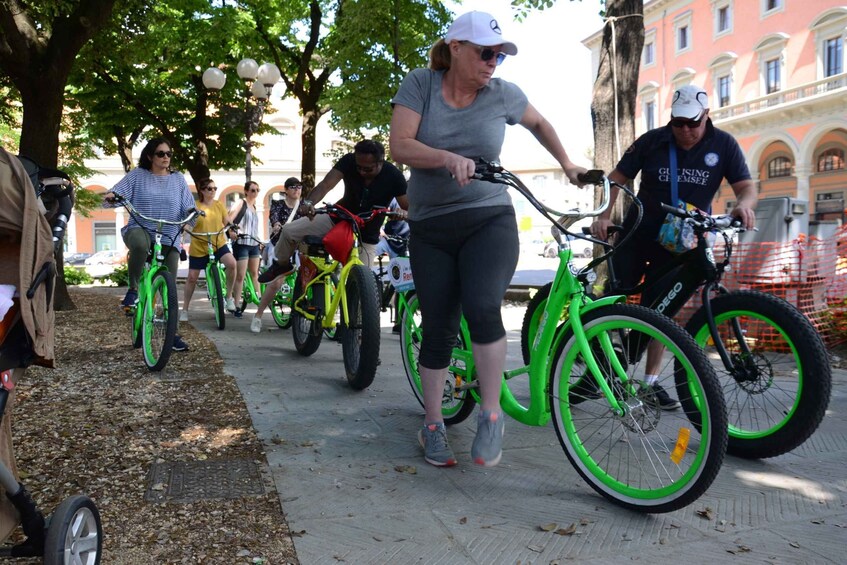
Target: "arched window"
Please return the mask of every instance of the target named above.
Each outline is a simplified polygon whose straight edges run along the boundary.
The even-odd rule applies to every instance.
[[[844,169],[844,158],[845,154],[844,150],[837,148],[832,148],[824,151],[819,155],[817,165],[817,172],[823,172]]]
[[[779,156],[768,162],[768,178],[786,177],[791,175],[791,169],[792,165],[790,160],[786,157]]]

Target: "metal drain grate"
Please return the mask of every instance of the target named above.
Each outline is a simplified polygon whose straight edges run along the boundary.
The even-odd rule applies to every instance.
[[[232,499],[265,494],[263,479],[258,465],[252,460],[212,460],[210,461],[175,462],[154,463],[151,468],[147,490],[144,496],[145,500],[152,502],[191,502],[210,499]]]

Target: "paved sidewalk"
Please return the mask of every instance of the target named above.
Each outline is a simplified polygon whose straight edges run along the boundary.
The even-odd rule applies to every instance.
[[[460,465],[442,470],[425,463],[415,437],[424,413],[410,390],[400,358],[398,336],[391,334],[388,318],[383,318],[381,364],[374,384],[362,393],[350,389],[344,377],[340,344],[325,340],[313,357],[303,358],[295,352],[290,330],[278,330],[266,312],[262,334],[249,333],[252,310],[239,320],[229,316],[224,332],[213,328],[211,311],[200,293],[192,304],[191,322],[216,344],[229,373],[235,376],[267,454],[269,469],[281,498],[302,564],[345,563],[557,563],[569,560],[612,564],[624,561],[706,563],[843,563],[847,537],[847,411],[847,371],[836,371],[831,404],[822,426],[808,442],[790,454],[760,462],[728,457],[715,483],[703,497],[683,510],[659,516],[630,513],[604,500],[586,485],[567,461],[551,426],[533,429],[507,420],[502,463],[489,470],[471,464],[469,452],[475,429],[475,415],[448,432]],[[510,333],[510,366],[517,366],[522,308],[506,307],[504,313]],[[575,524],[575,534],[561,535],[540,528],[551,524],[563,529]],[[711,520],[700,515],[709,507]]]

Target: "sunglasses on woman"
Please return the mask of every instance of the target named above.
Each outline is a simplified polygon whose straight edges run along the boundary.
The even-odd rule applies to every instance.
[[[481,60],[487,62],[496,57],[496,65],[500,65],[505,59],[507,55],[502,52],[498,52],[489,47],[478,46],[478,45],[468,42],[463,42],[470,45],[475,48],[478,52]]]
[[[206,187],[201,189],[202,191],[213,192],[217,190],[217,187],[215,186],[208,186]]]
[[[172,151],[163,151],[159,150],[159,151],[154,152],[154,155],[160,158],[162,158],[166,157],[171,158],[173,154]]]

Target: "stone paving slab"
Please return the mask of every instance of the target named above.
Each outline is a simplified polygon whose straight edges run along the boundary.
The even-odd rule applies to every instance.
[[[213,329],[211,312],[199,297],[192,307],[191,322],[213,340],[225,362],[225,370],[236,378],[259,435],[292,532],[303,532],[293,539],[302,564],[344,563],[550,563],[577,560],[592,563],[617,563],[621,561],[707,563],[843,563],[847,537],[847,394],[847,372],[836,371],[832,400],[824,422],[812,439],[794,452],[768,460],[750,461],[728,456],[718,478],[702,498],[683,510],[661,515],[636,514],[612,505],[589,488],[565,459],[552,427],[531,428],[507,420],[503,462],[491,470],[472,465],[469,454],[475,426],[473,418],[450,429],[450,440],[461,464],[451,469],[437,469],[425,463],[415,437],[423,412],[408,386],[399,352],[399,338],[390,333],[390,321],[383,319],[381,364],[373,386],[362,392],[351,390],[343,375],[341,347],[326,340],[312,357],[304,358],[295,353],[290,331],[277,329],[267,313],[262,334],[249,333],[250,311],[241,320],[228,318],[226,331]],[[518,366],[521,309],[504,308],[510,335],[510,366]],[[554,522],[559,529],[575,525],[575,533],[563,536],[540,528]],[[704,519],[698,512],[710,507],[712,519]]]

